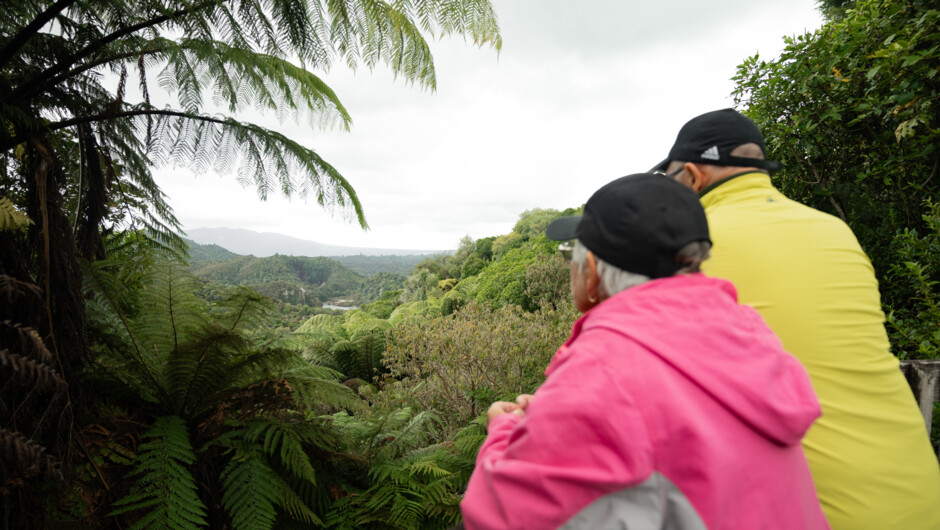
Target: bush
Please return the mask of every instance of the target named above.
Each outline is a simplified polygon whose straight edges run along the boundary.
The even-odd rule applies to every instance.
[[[907,289],[909,303],[890,310],[888,314],[889,330],[896,354],[901,358],[940,358],[940,275],[940,204],[927,200],[925,204],[924,222],[928,228],[925,236],[920,236],[916,230],[903,229],[894,240],[900,262],[893,265],[888,274],[890,281],[895,282],[898,290]]]
[[[390,330],[388,348],[384,362],[392,376],[401,378],[409,396],[420,408],[437,412],[445,425],[445,434],[451,434],[482,412],[495,399],[512,399],[518,394],[532,392],[542,382],[544,370],[555,351],[566,340],[576,316],[573,306],[568,305],[558,310],[546,310],[530,313],[517,306],[507,305],[494,310],[485,304],[471,302],[451,316],[429,320],[414,325],[400,326]]]

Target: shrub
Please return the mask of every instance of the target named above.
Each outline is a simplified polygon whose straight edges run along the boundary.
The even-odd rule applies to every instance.
[[[889,279],[896,283],[895,290],[907,289],[909,303],[889,311],[887,320],[895,352],[900,358],[940,358],[940,275],[940,204],[929,200],[924,202],[926,214],[922,217],[928,229],[926,235],[920,236],[916,230],[905,229],[897,234],[895,241],[900,263],[893,264],[888,275]]]
[[[441,417],[447,434],[451,434],[482,412],[495,399],[513,399],[517,394],[532,392],[543,380],[543,373],[552,355],[567,338],[576,315],[570,304],[558,310],[548,309],[531,313],[516,306],[507,305],[494,310],[484,304],[471,302],[452,315],[390,330],[388,349],[384,361],[392,376],[401,378],[410,398],[422,409],[436,411]]]

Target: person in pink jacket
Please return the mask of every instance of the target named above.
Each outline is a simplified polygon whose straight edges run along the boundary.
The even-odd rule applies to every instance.
[[[533,396],[520,396],[516,403],[494,402],[488,413],[488,432],[461,505],[465,527],[471,529],[769,529],[828,529],[800,442],[821,411],[805,369],[788,353],[753,308],[739,305],[733,284],[705,276],[697,271],[711,247],[705,215],[694,193],[662,175],[640,174],[620,178],[599,189],[586,203],[583,216],[560,218],[547,227],[547,237],[561,241],[574,240],[571,273],[573,300],[582,316],[547,368],[545,381]]]

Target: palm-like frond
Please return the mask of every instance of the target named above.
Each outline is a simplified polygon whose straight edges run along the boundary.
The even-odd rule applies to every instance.
[[[396,528],[448,528],[460,520],[459,502],[474,465],[476,453],[486,434],[481,422],[476,421],[456,435],[455,440],[429,445],[429,441],[437,436],[436,419],[427,412],[418,413],[404,407],[387,413],[369,417],[353,417],[341,413],[334,415],[334,422],[339,429],[360,442],[359,450],[368,457],[369,486],[356,495],[339,499],[326,515],[325,521],[330,527],[355,528],[376,522]]]
[[[255,445],[247,448],[238,450],[222,474],[221,481],[223,489],[222,506],[231,519],[234,529],[259,529],[273,528],[277,518],[277,507],[285,490],[283,481],[267,463],[260,448]]]
[[[149,174],[152,161],[182,163],[203,174],[208,168],[224,173],[237,169],[240,181],[254,185],[262,199],[275,189],[287,195],[312,193],[319,205],[352,213],[364,228],[367,224],[357,197],[349,183],[316,153],[271,130],[229,116],[212,118],[201,113],[207,96],[233,114],[249,108],[275,113],[279,119],[307,114],[317,125],[349,127],[350,117],[336,95],[313,71],[327,71],[338,58],[352,67],[386,65],[399,75],[425,87],[435,87],[434,64],[425,38],[454,34],[470,37],[475,44],[501,46],[495,15],[488,0],[403,1],[355,0],[305,2],[298,0],[151,0],[131,5],[122,0],[83,2],[61,0],[40,13],[29,8],[11,9],[1,29],[12,37],[0,43],[0,116],[13,127],[0,133],[0,150],[7,150],[35,131],[73,130],[83,123],[93,126],[113,187],[123,180],[155,211],[124,205],[129,217],[178,246],[169,236],[178,225]],[[158,109],[150,105],[150,79],[156,69],[158,85],[176,98],[175,108]],[[138,71],[141,100],[133,102],[125,89],[129,71]],[[110,70],[121,77],[117,90],[106,88],[100,73]],[[110,196],[128,193],[110,188]]]
[[[197,495],[196,481],[187,467],[195,463],[195,456],[189,440],[189,435],[185,422],[177,416],[166,416],[157,419],[143,437],[152,439],[140,447],[135,463],[133,474],[137,480],[137,485],[131,493],[115,503],[116,509],[112,515],[143,509],[145,515],[131,528],[190,528],[206,526],[206,508]]]

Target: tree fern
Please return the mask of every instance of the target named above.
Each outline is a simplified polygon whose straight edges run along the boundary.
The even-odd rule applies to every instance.
[[[238,114],[251,108],[281,119],[300,115],[318,125],[349,127],[350,115],[319,75],[338,61],[370,68],[384,64],[405,80],[434,89],[434,66],[426,39],[450,34],[461,35],[477,44],[501,45],[490,0],[269,0],[66,0],[5,3],[0,28],[0,189],[13,205],[0,205],[0,275],[19,285],[34,284],[40,295],[21,297],[0,308],[3,318],[41,331],[68,394],[63,410],[33,406],[36,394],[15,385],[0,387],[4,403],[16,404],[3,419],[28,427],[58,456],[88,455],[81,441],[81,417],[92,417],[100,400],[134,409],[143,418],[179,415],[200,443],[224,433],[232,424],[293,409],[313,415],[355,402],[333,382],[306,375],[292,382],[283,374],[301,361],[278,337],[269,336],[256,320],[233,318],[233,306],[212,308],[192,298],[194,284],[177,261],[155,263],[106,261],[111,233],[132,234],[122,242],[132,247],[180,255],[185,252],[178,221],[152,174],[155,167],[171,165],[231,174],[265,198],[272,193],[304,196],[367,227],[365,215],[352,185],[312,148],[269,128],[245,121]],[[13,517],[10,526],[43,525],[38,497],[21,495],[16,502],[29,507]],[[37,368],[31,381],[57,381],[46,370]],[[8,365],[27,368],[4,343]],[[210,100],[226,114],[214,115],[205,107]],[[328,401],[316,408],[312,402],[318,392]],[[196,462],[205,477],[213,463]],[[83,287],[79,262],[91,276]],[[214,477],[204,486],[214,494]]]
[[[268,527],[281,516],[307,523],[320,522],[314,506],[327,505],[328,491],[320,487],[311,454],[329,454],[341,448],[331,422],[318,417],[339,410],[364,411],[364,403],[352,390],[336,381],[340,374],[328,368],[306,364],[283,336],[265,329],[271,304],[249,290],[233,290],[230,297],[210,305],[191,296],[191,277],[173,258],[155,257],[140,275],[141,301],[122,300],[134,294],[121,291],[125,284],[114,279],[126,276],[119,265],[104,261],[89,267],[89,296],[96,326],[108,328],[94,334],[98,351],[95,375],[102,382],[125,389],[111,394],[127,397],[122,406],[149,404],[146,409],[181,417],[206,455],[218,455],[210,448],[228,448],[227,465],[216,460],[197,461],[201,476],[212,475],[211,469],[224,466],[226,472],[211,479],[205,487],[220,490],[224,509],[237,528]],[[137,492],[124,502],[129,507],[114,514],[147,507],[156,500]],[[249,477],[256,487],[274,484],[269,492],[245,491],[241,480]],[[162,519],[150,511],[144,524]],[[184,472],[179,467],[167,470],[171,475]]]
[[[195,480],[187,467],[196,461],[189,439],[189,433],[184,421],[176,416],[166,416],[157,419],[143,437],[151,439],[140,447],[135,463],[133,474],[137,480],[137,486],[130,494],[114,504],[118,508],[111,515],[143,509],[144,515],[132,528],[155,528],[180,529],[206,527],[206,507],[198,497]]]

